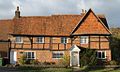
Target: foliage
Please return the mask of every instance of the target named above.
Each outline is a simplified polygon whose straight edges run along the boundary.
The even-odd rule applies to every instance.
[[[80,54],[80,60],[81,66],[92,65],[96,65],[97,64],[96,51],[91,49],[85,49],[81,50],[82,52]]]
[[[112,59],[118,61],[120,61],[120,51],[119,53],[120,49],[120,28],[112,28],[110,29],[112,33],[112,35],[110,39],[111,43],[110,41],[110,46],[112,55]]]
[[[68,67],[70,63],[70,56],[66,54],[65,54],[61,60],[60,59],[60,64],[65,65],[63,66]]]
[[[19,64],[24,65],[22,64],[26,64],[26,56],[24,55],[23,54],[19,60]]]
[[[117,61],[113,60],[111,62],[110,60],[110,65],[117,65],[119,63]]]
[[[35,65],[39,64],[39,62],[36,58],[36,60],[34,59],[32,60],[30,60],[30,64],[34,64]]]

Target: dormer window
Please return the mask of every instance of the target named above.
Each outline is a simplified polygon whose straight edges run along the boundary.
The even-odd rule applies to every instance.
[[[65,37],[61,37],[61,43],[66,44],[67,42],[67,38]]]
[[[44,43],[44,37],[37,37],[37,38],[36,42],[39,43]]]
[[[16,36],[15,42],[18,43],[23,43],[23,42],[22,38],[18,36],[17,38]]]
[[[83,44],[88,44],[88,36],[81,36],[80,39],[80,43]]]

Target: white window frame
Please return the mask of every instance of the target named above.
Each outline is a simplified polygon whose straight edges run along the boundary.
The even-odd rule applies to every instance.
[[[15,39],[15,43],[23,43],[23,38],[19,36],[16,36]],[[19,39],[21,40],[17,40],[17,38]]]
[[[67,44],[68,42],[67,38],[68,39],[67,37],[61,37],[61,43],[63,44]],[[62,41],[63,38],[63,43]]]
[[[64,51],[53,51],[52,54],[52,58],[55,59],[62,59],[64,56]],[[56,57],[53,57],[54,52],[55,53],[57,54],[58,52],[58,54],[62,53],[63,55],[63,57],[58,57],[60,58]]]
[[[88,44],[89,42],[88,36],[80,36],[80,43],[83,44]]]
[[[97,51],[97,58],[99,59],[106,59],[106,51],[101,51]],[[104,58],[102,58],[102,53],[104,52],[105,55]],[[101,53],[101,57],[99,58],[99,53]]]
[[[44,37],[37,37],[36,39],[36,43],[40,43],[44,43]],[[42,42],[40,42],[41,40],[37,40],[39,39],[42,38],[42,41]]]
[[[32,59],[36,59],[36,52],[32,51],[25,51],[27,52],[24,52],[26,56],[26,60],[27,59],[31,59],[32,61]],[[32,57],[32,52],[34,53],[34,58],[29,58],[28,58],[28,52],[30,52],[31,53],[31,57]],[[27,54],[27,55],[26,55],[26,54]]]

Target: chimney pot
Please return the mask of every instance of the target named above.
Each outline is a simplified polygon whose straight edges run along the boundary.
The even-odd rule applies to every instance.
[[[82,13],[84,13],[84,9],[82,9]]]
[[[19,6],[17,6],[17,11],[19,11]]]
[[[19,6],[17,6],[17,10],[15,12],[15,18],[20,18],[20,15]]]
[[[82,15],[84,15],[87,11],[83,9],[82,10],[81,16]]]

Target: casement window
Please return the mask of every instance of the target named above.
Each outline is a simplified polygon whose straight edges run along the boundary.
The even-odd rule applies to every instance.
[[[44,37],[37,37],[37,38],[36,42],[39,43],[44,43]]]
[[[18,36],[18,37],[15,38],[15,42],[18,43],[23,43],[23,42],[22,38]]]
[[[54,58],[58,59],[63,58],[64,52],[58,51],[52,53],[52,58]]]
[[[106,51],[98,51],[97,54],[97,58],[100,59],[105,59],[106,57]]]
[[[80,43],[83,44],[88,44],[88,36],[80,36]]]
[[[61,37],[61,43],[66,44],[67,42],[67,38],[65,37]]]
[[[24,53],[26,58],[27,59],[35,59],[35,52],[26,52]]]

